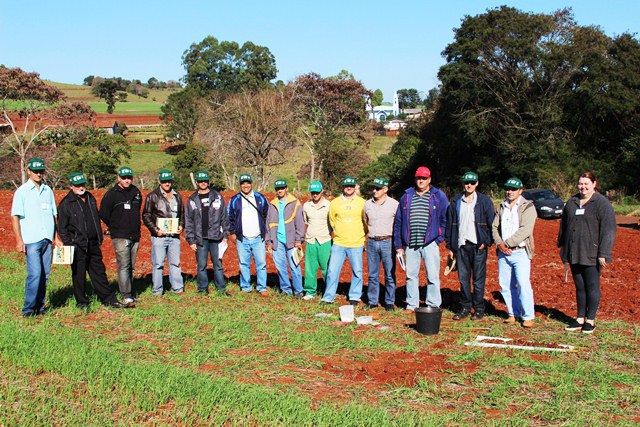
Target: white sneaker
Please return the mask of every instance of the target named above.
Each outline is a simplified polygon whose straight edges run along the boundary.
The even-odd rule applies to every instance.
[[[136,301],[135,300],[135,299],[128,297],[129,298],[124,298],[123,301],[124,304],[130,304]]]
[[[302,299],[306,301],[313,300],[314,298],[314,296],[310,295],[305,295]]]

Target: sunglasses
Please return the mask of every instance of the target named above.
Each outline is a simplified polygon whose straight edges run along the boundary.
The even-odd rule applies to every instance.
[[[477,181],[467,181],[463,184],[468,185],[476,185],[477,183]]]
[[[373,191],[379,191],[383,189],[380,187],[373,187]]]

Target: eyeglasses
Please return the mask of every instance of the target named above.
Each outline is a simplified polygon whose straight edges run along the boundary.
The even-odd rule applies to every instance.
[[[374,186],[373,191],[380,191],[383,189],[379,187],[375,187]]]
[[[416,182],[417,181],[423,180],[427,180],[430,178],[428,177],[415,177]]]
[[[33,174],[42,175],[46,174],[44,170],[40,170],[36,171],[29,169]]]
[[[466,185],[476,185],[477,183],[477,181],[467,181],[463,183]]]
[[[311,195],[316,195],[320,194],[320,192],[311,192]]]
[[[505,191],[508,192],[515,192],[519,190],[520,189],[512,188],[505,188]]]
[[[119,177],[123,180],[131,180],[134,178],[130,176],[125,176],[123,177]]]

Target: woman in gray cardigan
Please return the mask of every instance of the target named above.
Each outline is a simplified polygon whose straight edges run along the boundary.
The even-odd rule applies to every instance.
[[[563,210],[558,239],[558,244],[562,261],[570,265],[571,270],[576,289],[577,307],[577,319],[573,320],[565,330],[570,331],[581,331],[590,335],[595,329],[595,318],[600,300],[600,275],[602,268],[612,261],[612,252],[616,231],[616,223],[613,209],[609,201],[597,191],[597,180],[592,172],[586,171],[580,175],[578,183],[579,193],[568,200]]]

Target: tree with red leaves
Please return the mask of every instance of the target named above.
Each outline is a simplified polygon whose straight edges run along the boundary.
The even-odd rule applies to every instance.
[[[87,104],[79,102],[58,104],[65,99],[63,92],[59,89],[46,83],[40,79],[39,74],[34,72],[26,72],[18,68],[12,68],[0,67],[0,126],[9,127],[11,132],[6,136],[2,136],[1,142],[19,157],[22,183],[26,182],[26,162],[30,154],[30,150],[40,135],[52,126],[72,126],[80,124],[89,124],[95,122],[95,114]]]

